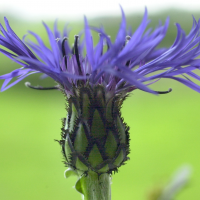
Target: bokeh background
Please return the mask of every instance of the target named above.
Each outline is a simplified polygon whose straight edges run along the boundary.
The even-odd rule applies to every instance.
[[[130,159],[127,164],[119,169],[119,173],[113,175],[112,194],[112,200],[124,199],[129,200],[146,200],[150,190],[166,184],[175,170],[185,164],[191,165],[193,170],[191,180],[186,188],[176,196],[176,200],[200,199],[200,113],[200,94],[193,91],[175,81],[167,80],[162,80],[152,86],[156,90],[167,90],[171,87],[173,91],[169,94],[157,96],[140,91],[133,92],[123,105],[122,114],[125,120],[130,127],[131,139],[131,148]],[[66,116],[64,96],[58,91],[37,91],[26,88],[24,84],[27,80],[34,85],[51,86],[56,84],[50,79],[41,80],[39,75],[34,75],[27,78],[12,88],[0,94],[0,200],[33,200],[37,199],[46,200],[76,200],[81,198],[73,187],[76,181],[75,177],[64,179],[63,173],[66,168],[63,166],[60,146],[53,139],[60,139],[61,118]],[[100,4],[90,3],[86,1],[71,7],[73,3],[57,1],[53,2],[40,1],[34,3],[18,1],[19,7],[15,6],[15,1],[0,1],[0,23],[4,24],[3,17],[7,16],[13,29],[21,38],[29,29],[40,35],[48,46],[47,36],[41,22],[43,19],[51,27],[53,27],[54,19],[59,18],[59,26],[61,30],[67,21],[71,30],[69,39],[73,44],[73,38],[83,27],[83,14],[87,14],[90,25],[104,25],[106,32],[114,39],[120,23],[120,10],[117,2],[112,1],[111,3],[104,1]],[[174,0],[173,4],[157,3],[140,1],[144,4],[139,4],[124,1],[124,9],[127,14],[127,23],[135,30],[141,21],[145,4],[149,10],[150,26],[155,27],[160,19],[164,22],[167,16],[170,16],[170,23],[166,38],[160,45],[168,47],[173,43],[176,36],[175,22],[179,22],[187,34],[192,26],[192,13],[197,20],[200,16],[200,8],[195,1],[190,1],[193,8]],[[0,75],[7,73],[19,66],[0,54]],[[95,40],[99,37],[93,32]],[[38,13],[34,6],[38,7]],[[0,80],[0,86],[4,81]],[[30,7],[35,10],[31,12]],[[50,8],[53,4],[54,9]]]

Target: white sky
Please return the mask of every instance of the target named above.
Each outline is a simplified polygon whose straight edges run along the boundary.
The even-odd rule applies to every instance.
[[[29,20],[32,19],[46,19],[50,18],[52,19],[64,17],[82,18],[84,14],[89,17],[99,15],[109,14],[120,13],[119,4],[121,4],[123,8],[126,13],[133,12],[143,12],[146,5],[150,13],[161,10],[167,8],[181,8],[189,10],[200,10],[200,0],[0,0],[0,12],[5,12],[5,11],[14,13],[16,15],[24,17]]]

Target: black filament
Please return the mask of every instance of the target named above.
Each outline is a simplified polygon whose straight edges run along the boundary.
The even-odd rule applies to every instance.
[[[62,52],[65,62],[66,70],[67,68],[67,61],[65,49],[65,41],[69,40],[68,39],[67,37],[64,37],[62,41]]]
[[[75,35],[74,50],[74,52],[76,59],[78,67],[79,74],[82,75],[81,65],[80,62],[79,55],[78,44],[79,36],[77,35]]]
[[[59,87],[58,86],[48,87],[36,86],[32,86],[30,82],[26,82],[25,85],[26,86],[32,89],[41,90],[52,90],[57,89],[58,91]]]
[[[154,91],[157,92],[159,94],[166,94],[171,92],[172,91],[172,87],[171,89],[170,87],[168,91]]]

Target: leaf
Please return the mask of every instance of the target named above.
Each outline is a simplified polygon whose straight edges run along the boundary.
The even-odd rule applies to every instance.
[[[64,176],[65,178],[69,178],[71,176],[78,176],[78,175],[75,171],[70,168],[68,168],[68,169],[64,171]]]
[[[82,179],[85,177],[81,176],[83,177],[79,178],[75,185],[75,189],[80,193],[83,195],[85,195],[83,193],[82,184],[81,186]]]

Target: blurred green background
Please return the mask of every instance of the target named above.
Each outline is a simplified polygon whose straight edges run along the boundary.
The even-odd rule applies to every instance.
[[[131,139],[131,148],[130,161],[119,169],[119,173],[113,175],[112,194],[112,200],[124,199],[129,200],[143,200],[147,199],[148,192],[152,187],[164,184],[168,181],[172,173],[183,164],[188,164],[192,166],[193,171],[190,183],[187,188],[176,197],[176,200],[186,200],[190,199],[194,200],[200,198],[200,165],[199,155],[200,149],[200,121],[199,117],[200,109],[200,95],[184,86],[174,81],[168,80],[162,80],[152,86],[156,90],[167,90],[171,87],[173,91],[166,95],[155,96],[141,91],[137,91],[133,92],[123,105],[122,114],[125,120],[130,127]],[[77,193],[73,187],[76,181],[75,176],[69,179],[65,179],[63,174],[65,169],[62,159],[60,146],[53,139],[60,139],[61,118],[66,116],[64,96],[58,91],[36,91],[29,89],[24,86],[25,81],[29,81],[34,85],[52,86],[54,83],[51,79],[41,80],[38,75],[33,75],[10,89],[0,94],[0,191],[0,200],[33,200],[37,199],[48,200],[76,200],[81,199],[81,195]],[[164,23],[165,17],[170,16],[170,24],[166,38],[160,46],[170,46],[173,42],[176,36],[176,31],[175,22],[179,22],[187,34],[192,26],[192,18],[191,13],[177,10],[167,10],[159,14],[150,15],[151,22],[150,26],[156,27],[160,18]],[[6,13],[0,13],[0,22],[3,23],[3,15],[7,16],[13,29],[21,38],[29,30],[36,32],[47,42],[47,36],[41,22],[35,21],[29,22]],[[89,19],[89,23],[96,26],[103,24],[107,33],[114,39],[120,22],[120,16],[113,17],[95,18]],[[65,22],[70,22],[69,26],[72,30],[70,36],[71,43],[73,43],[73,37],[83,28],[83,21],[74,21],[70,19],[62,19],[66,21],[59,20],[59,27],[62,28]],[[0,53],[0,73],[1,75],[19,67]],[[134,31],[141,21],[142,15],[136,14],[127,16],[128,25],[132,26]],[[200,13],[192,13],[198,20]],[[46,23],[52,27],[54,22],[50,21]],[[0,85],[4,82],[0,79]]]

